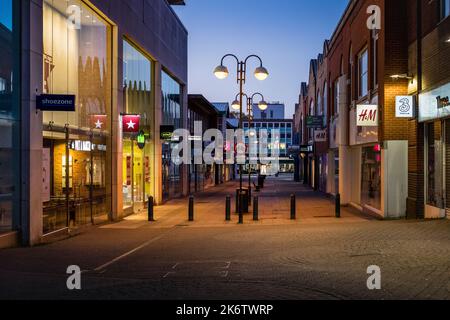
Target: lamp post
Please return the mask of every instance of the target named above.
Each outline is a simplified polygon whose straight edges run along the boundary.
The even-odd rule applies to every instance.
[[[249,127],[249,138],[253,134],[251,133],[256,134],[251,130],[252,128],[251,127],[253,119],[253,110],[254,100],[255,96],[260,96],[261,100],[258,104],[258,108],[262,111],[263,111],[267,110],[268,106],[268,104],[265,100],[264,96],[260,93],[254,93],[253,95],[249,96],[243,92],[243,96],[246,97],[247,101],[247,108]],[[251,163],[250,154],[249,152],[248,185],[248,189],[250,193],[251,187]],[[240,107],[240,104],[238,100],[239,93],[238,95],[237,93],[235,100],[232,104],[232,108],[237,111]],[[249,139],[249,143],[250,143],[250,139]],[[250,151],[250,147],[249,145],[249,149]]]
[[[239,111],[240,115],[239,122],[239,129],[243,130],[243,100],[244,96],[243,87],[246,81],[247,62],[252,58],[258,59],[261,65],[255,70],[254,75],[258,80],[262,81],[266,79],[269,75],[268,71],[263,65],[262,59],[256,55],[249,55],[245,60],[241,61],[239,59],[236,55],[232,54],[227,54],[221,58],[221,64],[215,68],[214,73],[218,79],[222,80],[228,77],[229,73],[228,68],[224,64],[224,60],[229,57],[231,57],[235,59],[237,63],[237,82],[240,86],[239,97]],[[243,187],[242,164],[239,165],[240,175],[240,191],[242,191]]]

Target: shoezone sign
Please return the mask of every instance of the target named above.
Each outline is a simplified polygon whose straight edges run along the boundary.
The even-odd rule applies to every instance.
[[[379,112],[378,105],[357,105],[357,126],[362,127],[374,126],[378,126]]]

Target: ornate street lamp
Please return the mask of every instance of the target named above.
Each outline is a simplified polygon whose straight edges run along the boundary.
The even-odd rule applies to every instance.
[[[219,79],[224,79],[228,77],[229,73],[228,68],[224,64],[224,60],[228,57],[232,57],[236,59],[237,65],[237,82],[240,86],[239,97],[239,101],[237,98],[232,104],[232,108],[237,111],[238,109],[240,114],[239,121],[239,129],[243,130],[243,98],[244,96],[243,87],[246,81],[246,77],[247,63],[251,58],[255,58],[259,60],[260,66],[255,70],[254,74],[255,78],[261,81],[265,80],[269,76],[269,72],[267,70],[263,65],[262,59],[256,55],[249,55],[245,60],[241,61],[239,59],[236,55],[232,54],[227,54],[221,58],[221,62],[219,66],[215,68],[214,72],[215,76]],[[243,188],[243,183],[242,164],[239,164],[240,178],[239,199],[242,199],[241,196]],[[237,199],[239,204],[239,223],[243,223],[242,211],[242,201]]]
[[[268,104],[265,100],[264,96],[260,93],[254,93],[253,95],[249,96],[243,92],[242,96],[246,97],[247,101],[247,108],[249,127],[249,137],[254,137],[255,133],[251,127],[253,119],[253,112],[254,98],[259,95],[261,98],[260,102],[258,102],[258,108],[262,111],[268,110]],[[248,186],[249,194],[250,200],[249,198],[249,203],[251,203],[251,166],[250,153],[249,153],[248,176]],[[232,104],[232,109],[239,110],[236,108],[240,107],[238,100],[238,96],[241,94],[237,94],[235,100]]]
[[[239,59],[236,55],[232,54],[227,54],[221,58],[221,62],[219,66],[215,68],[214,73],[217,78],[222,80],[228,77],[229,73],[228,68],[224,64],[224,60],[229,57],[235,58],[237,65],[237,82],[240,86],[239,101],[238,99],[232,104],[232,108],[240,113],[239,124],[239,129],[243,129],[243,99],[244,95],[243,91],[243,87],[246,81],[247,62],[252,58],[258,59],[261,65],[255,70],[254,74],[255,78],[261,81],[265,80],[269,76],[269,72],[263,65],[262,59],[256,55],[252,55],[248,56],[245,60],[241,61]],[[243,187],[242,166],[241,163],[239,166],[240,170],[240,192],[242,192]]]

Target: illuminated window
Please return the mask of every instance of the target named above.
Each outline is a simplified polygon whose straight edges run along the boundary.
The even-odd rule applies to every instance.
[[[0,93],[4,93],[6,90],[6,80],[2,78],[0,78]]]

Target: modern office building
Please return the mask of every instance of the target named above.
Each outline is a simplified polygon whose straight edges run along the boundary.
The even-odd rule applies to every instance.
[[[64,233],[77,226],[118,219],[143,209],[151,195],[158,204],[188,193],[187,169],[181,166],[175,166],[171,160],[172,141],[167,133],[187,125],[187,31],[170,6],[183,2],[161,0],[113,1],[90,0],[5,0],[0,2],[0,50],[2,58],[0,64],[0,247],[18,243],[33,245],[39,243],[49,235]]]
[[[268,156],[272,155],[278,148],[280,165],[279,172],[282,173],[294,173],[294,160],[290,156],[289,149],[293,144],[294,135],[293,134],[293,120],[285,119],[285,105],[277,102],[278,103],[269,103],[267,110],[261,111],[257,104],[253,105],[253,119],[250,123],[247,119],[243,123],[245,138],[245,142],[249,149],[250,138],[249,137],[251,131],[254,130],[257,137],[260,137],[260,130],[267,130],[268,134]],[[276,137],[271,134],[275,130],[279,131],[279,140],[275,141]],[[248,170],[248,164],[245,169]]]

